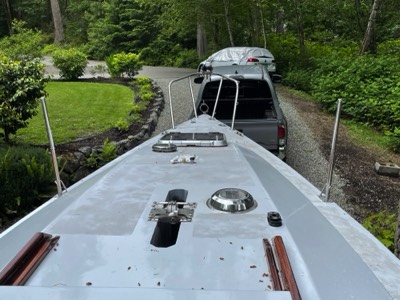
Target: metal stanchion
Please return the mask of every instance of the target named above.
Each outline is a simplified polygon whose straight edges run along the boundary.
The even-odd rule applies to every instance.
[[[60,177],[59,172],[57,159],[55,151],[54,143],[52,135],[46,107],[45,97],[41,97],[42,108],[45,121],[46,129],[51,151],[52,159],[56,178],[56,182],[59,198],[62,194],[62,189]]]
[[[337,102],[337,107],[336,116],[333,135],[332,139],[332,143],[329,162],[328,176],[326,185],[325,186],[320,195],[320,199],[321,198],[326,201],[329,201],[331,184],[332,184],[332,179],[334,167],[335,159],[336,142],[337,140],[338,130],[340,117],[341,105],[342,99],[339,98]]]

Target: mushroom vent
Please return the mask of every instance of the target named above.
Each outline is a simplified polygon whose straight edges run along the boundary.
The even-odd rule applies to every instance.
[[[207,202],[208,207],[215,209],[220,211],[233,213],[240,212],[245,212],[254,209],[257,205],[256,201],[253,198],[251,194],[244,190],[239,189],[235,188],[226,188],[216,191]]]

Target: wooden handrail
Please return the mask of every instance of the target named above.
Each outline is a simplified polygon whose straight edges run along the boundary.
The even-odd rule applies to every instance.
[[[283,240],[281,236],[276,236],[273,238],[273,242],[275,249],[277,258],[278,258],[281,270],[282,280],[284,289],[288,289],[290,292],[293,300],[300,300],[302,299],[296,282],[286,250]]]
[[[279,272],[276,263],[272,247],[268,239],[263,239],[263,243],[265,252],[265,256],[267,257],[267,261],[269,266],[270,273],[273,286],[273,290],[280,291],[282,291],[282,285],[279,276]]]
[[[49,234],[37,232],[6,266],[0,273],[0,285],[24,285],[29,278],[59,239],[59,235],[54,237]]]

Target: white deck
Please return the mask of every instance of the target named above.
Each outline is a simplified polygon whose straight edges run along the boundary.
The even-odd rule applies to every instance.
[[[55,198],[0,235],[0,270],[6,265],[35,232],[39,231],[60,236],[59,242],[34,273],[23,288],[0,286],[0,299],[133,299],[153,299],[160,297],[167,299],[290,299],[290,293],[273,291],[262,240],[278,235],[283,237],[301,295],[305,299],[400,299],[399,282],[400,264],[394,256],[335,204],[321,202],[318,197],[319,191],[284,163],[256,144],[219,123],[202,116],[195,123],[187,122],[174,130],[189,132],[223,132],[227,137],[228,147],[183,147],[172,153],[157,153],[150,149],[159,137],[146,142],[100,169],[72,187],[59,199]],[[176,244],[166,249],[149,244],[157,222],[147,220],[153,202],[165,201],[168,190],[183,189],[188,191],[187,202],[197,203],[192,222],[181,223]],[[229,214],[212,210],[205,203],[216,190],[229,187],[247,190],[258,203],[257,209],[244,213]],[[171,159],[180,154],[190,154],[198,156],[195,164],[171,164]],[[267,215],[269,211],[278,211],[283,219],[283,227],[268,226]]]

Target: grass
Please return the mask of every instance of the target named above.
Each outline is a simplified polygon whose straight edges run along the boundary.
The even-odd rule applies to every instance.
[[[47,109],[54,141],[56,144],[70,141],[84,136],[88,136],[103,132],[113,127],[122,118],[126,117],[133,106],[134,95],[132,90],[128,87],[116,84],[80,82],[49,82],[46,87],[48,94],[46,101]],[[17,135],[12,139],[18,142],[36,144],[44,144],[48,142],[43,115],[42,109],[40,104],[39,110],[39,114],[30,120],[28,127],[18,130]]]
[[[343,120],[342,118],[341,122],[345,125],[349,136],[351,140],[355,143],[376,153],[380,155],[384,155],[385,153],[389,153],[392,151],[388,150],[390,147],[390,138],[383,133],[377,131],[369,126],[362,124],[356,122],[351,120]]]

